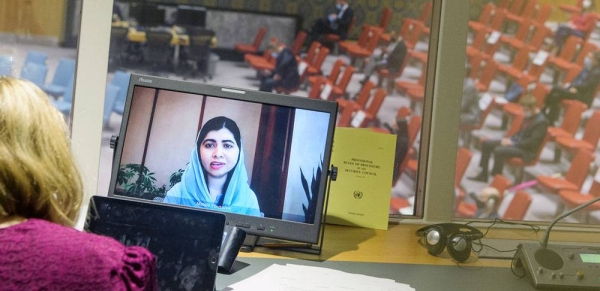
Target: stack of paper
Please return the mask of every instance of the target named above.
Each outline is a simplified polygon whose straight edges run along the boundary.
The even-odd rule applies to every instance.
[[[393,280],[374,277],[358,274],[353,274],[331,269],[290,264],[282,265],[274,264],[253,276],[229,286],[226,290],[242,291],[249,290],[277,291],[290,290],[298,291],[321,290],[326,290],[330,291],[337,290],[349,291],[356,290],[409,291],[414,291],[415,289],[406,284],[398,283]]]

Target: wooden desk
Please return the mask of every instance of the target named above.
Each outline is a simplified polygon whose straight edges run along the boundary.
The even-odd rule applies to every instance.
[[[439,265],[457,265],[444,253],[439,257],[435,257],[428,254],[426,249],[419,244],[415,231],[424,225],[404,224],[400,225],[390,225],[388,231],[332,225],[326,225],[323,246],[321,255],[312,255],[289,251],[257,247],[254,253],[240,253],[239,258],[267,258],[271,259],[292,258],[305,260],[328,261],[364,262],[379,263],[414,264]],[[539,241],[543,236],[545,231],[541,230],[536,234],[532,229],[512,229],[492,227],[485,238],[524,240],[523,242]],[[553,230],[550,237],[550,243],[561,241],[592,242],[600,243],[598,231],[594,232],[578,232]],[[510,260],[486,259],[477,259],[473,253],[468,261],[460,265],[470,266],[501,267],[510,268]],[[486,227],[478,227],[484,233]]]
[[[326,225],[322,254],[317,256],[288,251],[258,248],[252,253],[240,253],[237,260],[248,265],[231,275],[218,274],[217,279],[216,290],[229,290],[225,287],[254,275],[272,264],[296,264],[335,269],[346,272],[390,279],[407,284],[419,291],[440,290],[479,290],[494,291],[517,290],[535,290],[527,277],[517,277],[510,269],[511,260],[476,259],[474,255],[465,263],[458,264],[446,256],[434,257],[428,254],[425,248],[419,245],[415,231],[424,225],[404,224],[390,226],[388,231],[375,230],[331,225]],[[512,239],[527,242],[541,239],[546,231],[540,231],[536,234],[532,229],[512,229],[493,227],[485,238]],[[549,242],[570,241],[600,243],[597,229],[593,232],[553,231]],[[478,229],[485,231],[486,225]]]

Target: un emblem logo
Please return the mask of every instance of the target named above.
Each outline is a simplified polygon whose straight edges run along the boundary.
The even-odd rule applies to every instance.
[[[354,191],[353,195],[355,199],[361,199],[363,196],[363,192],[361,191]]]

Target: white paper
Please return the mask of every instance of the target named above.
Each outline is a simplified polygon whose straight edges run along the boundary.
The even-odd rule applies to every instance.
[[[320,97],[320,98],[324,100],[328,100],[329,97],[332,90],[333,89],[331,84],[327,83],[321,92]]]
[[[302,60],[298,66],[299,75],[302,76],[307,68],[308,66],[309,65],[305,62],[303,61]]]
[[[546,60],[549,55],[549,53],[545,51],[541,50],[535,55],[535,56],[533,60],[532,59],[532,63],[538,66],[540,66],[544,64]]]
[[[502,34],[498,31],[493,31],[487,39],[487,43],[492,45],[497,43],[501,35]]]
[[[479,106],[481,110],[483,110],[487,109],[487,108],[494,98],[491,94],[487,93],[485,93],[480,97],[479,102]]]
[[[360,127],[366,116],[365,112],[361,110],[356,113],[351,122],[351,126],[356,128]]]
[[[341,291],[356,291],[371,290],[394,291],[415,291],[409,285],[395,282],[394,280],[344,272],[337,270],[325,268],[290,264],[284,265],[273,264],[262,271],[253,276],[229,286],[228,288],[235,291],[257,290],[268,291],[281,291],[285,290],[302,291],[316,290]]]

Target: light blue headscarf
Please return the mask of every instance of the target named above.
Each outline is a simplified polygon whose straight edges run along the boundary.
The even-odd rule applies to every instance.
[[[262,216],[256,195],[249,187],[248,177],[244,162],[244,155],[241,145],[239,145],[240,149],[239,159],[234,169],[224,197],[218,196],[216,200],[212,202],[201,165],[197,146],[195,146],[191,153],[190,161],[182,176],[181,181],[172,187],[167,193],[164,202],[188,206],[204,208],[221,211],[258,216]],[[215,202],[223,199],[222,206],[217,206]]]

